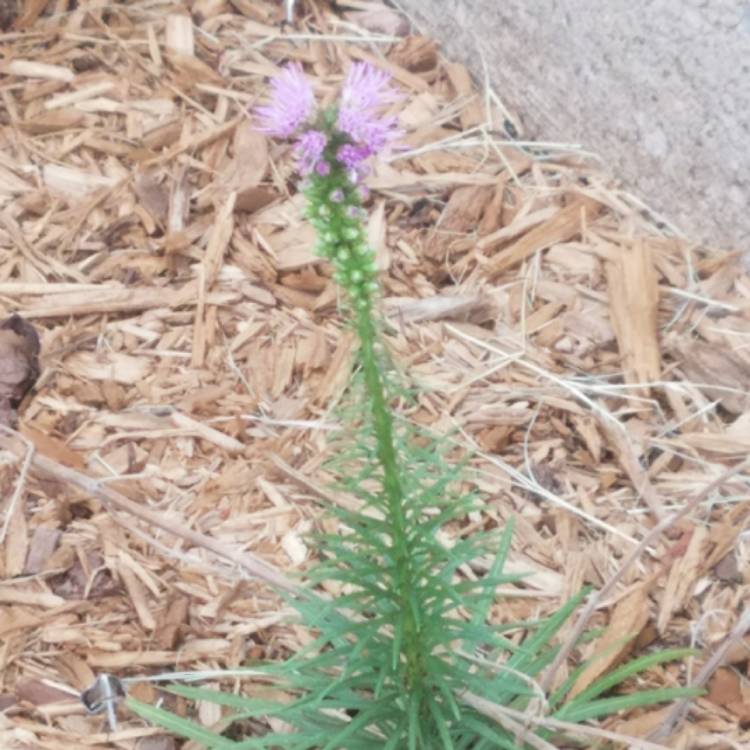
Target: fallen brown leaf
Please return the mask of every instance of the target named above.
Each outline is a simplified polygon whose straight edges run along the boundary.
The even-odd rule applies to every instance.
[[[20,316],[15,314],[0,323],[0,424],[14,427],[16,420],[16,410],[22,399],[34,384],[39,374],[39,366],[38,357],[40,349],[40,340],[34,327]]]
[[[719,668],[708,683],[708,693],[705,699],[717,706],[724,708],[739,716],[744,722],[750,718],[750,701],[746,700],[742,690],[740,676],[734,669],[726,668]]]
[[[46,527],[39,527],[35,530],[31,539],[24,567],[24,573],[28,575],[34,575],[44,570],[45,565],[57,547],[62,533],[59,529],[55,529]]]
[[[24,701],[36,705],[43,705],[65,701],[75,700],[76,697],[42,680],[32,678],[20,680],[16,685],[15,692],[16,698],[18,702]]]
[[[686,344],[682,343],[675,347],[677,354],[682,356],[681,367],[687,380],[693,381],[708,398],[720,401],[723,407],[734,414],[744,414],[750,404],[750,399],[747,394],[748,370],[747,364],[735,353],[727,349],[714,345],[697,341]]]
[[[610,618],[609,625],[597,645],[596,651],[592,656],[589,664],[579,676],[571,692],[571,698],[579,694],[621,660],[624,654],[628,652],[632,646],[632,639],[638,635],[649,619],[648,585],[642,584],[636,586],[616,604]]]
[[[0,29],[5,30],[10,29],[16,21],[20,8],[20,0],[0,0]]]

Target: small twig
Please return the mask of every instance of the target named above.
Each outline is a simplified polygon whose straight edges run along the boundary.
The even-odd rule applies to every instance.
[[[462,701],[483,715],[496,721],[510,731],[515,731],[506,723],[510,721],[518,722],[518,726],[533,724],[549,729],[556,729],[571,735],[600,738],[621,743],[634,750],[668,750],[664,745],[654,743],[648,740],[631,737],[596,727],[576,724],[543,716],[538,716],[495,704],[477,695],[470,693],[465,693],[460,695]],[[532,736],[527,736],[522,737],[527,744],[532,744]]]
[[[688,687],[695,688],[702,688],[722,663],[729,649],[744,637],[750,629],[750,609],[746,608],[731,632],[717,648]],[[686,698],[674,704],[658,728],[649,735],[649,739],[661,740],[669,736],[678,724],[683,721],[689,711],[692,702],[692,698]]]
[[[0,545],[4,543],[16,507],[22,495],[28,473],[31,466],[35,450],[34,446],[26,437],[14,430],[4,425],[0,425],[0,431],[12,437],[20,439],[26,446],[26,453],[11,497],[8,505],[0,536]]]
[[[97,480],[41,455],[32,450],[27,455],[27,462],[40,473],[75,486],[100,500],[108,510],[122,510],[192,544],[209,550],[221,558],[229,561],[243,569],[251,576],[259,579],[273,586],[295,594],[302,594],[302,589],[275,567],[250,553],[237,551],[226,543],[195,531],[166,517],[161,513],[141,506]],[[11,441],[0,438],[0,445],[15,453]]]
[[[519,486],[533,493],[542,499],[567,511],[585,520],[592,525],[622,539],[635,546],[638,544],[636,540],[618,528],[601,520],[595,516],[565,500],[561,497],[550,491],[537,482],[533,476],[528,476],[497,456],[486,453],[480,450],[476,443],[463,427],[459,425],[458,430],[463,436],[467,445],[470,445],[473,453],[498,467],[506,474]]]
[[[578,619],[568,640],[560,650],[548,670],[541,684],[545,692],[549,691],[556,672],[566,660],[582,635],[589,620],[598,606],[612,590],[632,564],[639,558],[641,554],[659,538],[663,532],[702,503],[715,490],[720,487],[730,478],[749,465],[747,459],[725,472],[709,484],[679,510],[656,525],[627,557],[619,568],[610,578],[601,589],[591,595],[584,609]]]
[[[511,711],[488,700],[472,693],[465,693],[460,696],[463,702],[480,713],[494,720],[504,728],[514,734],[519,745],[529,745],[540,750],[558,750],[554,746],[535,734],[530,734],[526,726],[531,717],[519,712]]]

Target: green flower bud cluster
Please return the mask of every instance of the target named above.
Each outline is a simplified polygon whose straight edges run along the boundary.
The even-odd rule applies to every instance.
[[[366,231],[363,220],[366,215],[362,208],[357,186],[352,184],[343,169],[335,168],[327,175],[314,174],[309,177],[305,192],[308,203],[306,215],[319,236],[315,253],[331,262],[334,267],[334,280],[348,292],[354,305],[363,310],[371,308],[373,296],[378,290],[374,251],[367,243]]]

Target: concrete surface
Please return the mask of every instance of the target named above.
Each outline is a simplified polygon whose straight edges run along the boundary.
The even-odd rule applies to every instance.
[[[540,139],[580,143],[600,155],[627,187],[692,237],[719,246],[750,250],[750,0],[482,0],[395,0],[426,33],[440,41],[447,56],[464,61],[480,81],[483,77],[480,55],[486,60],[494,88],[522,124],[524,135]]]

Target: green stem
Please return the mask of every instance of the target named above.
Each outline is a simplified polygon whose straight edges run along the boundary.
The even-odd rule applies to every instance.
[[[384,384],[375,348],[378,335],[374,322],[373,299],[378,290],[374,252],[367,246],[365,229],[362,222],[360,201],[355,187],[341,168],[336,168],[326,175],[314,175],[305,191],[309,202],[308,215],[319,236],[318,253],[332,262],[336,270],[335,278],[348,293],[355,316],[356,329],[360,340],[360,353],[377,443],[377,457],[383,472],[383,489],[390,526],[396,577],[396,586],[403,628],[399,651],[405,663],[405,689],[413,695],[420,693],[425,673],[425,655],[420,636],[421,626],[415,604],[418,585],[410,551],[407,531],[406,500],[401,478],[403,469],[399,462],[394,436],[393,418],[386,400]]]
[[[395,562],[398,578],[398,595],[403,621],[402,653],[406,662],[406,688],[414,688],[421,683],[424,672],[423,654],[420,644],[420,628],[413,607],[415,583],[408,544],[405,505],[406,500],[400,478],[401,472],[395,446],[392,414],[386,402],[382,378],[375,351],[376,332],[369,304],[357,309],[357,330],[361,345],[361,362],[369,396],[377,444],[377,455],[383,470],[383,486],[388,508]]]

